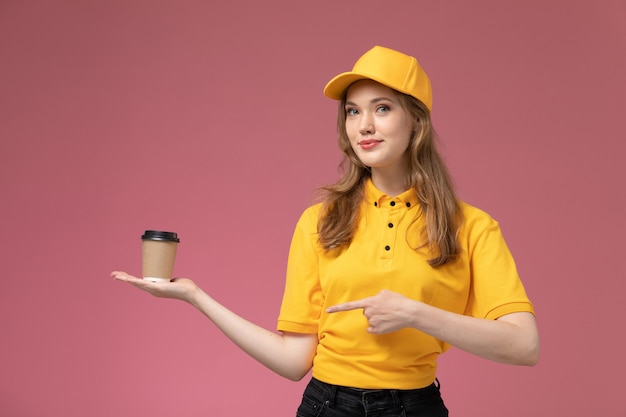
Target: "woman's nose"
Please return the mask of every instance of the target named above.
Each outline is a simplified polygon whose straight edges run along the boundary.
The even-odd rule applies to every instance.
[[[370,116],[366,114],[364,114],[361,119],[360,121],[359,132],[362,134],[371,134],[375,132],[375,129],[373,120],[372,116]]]

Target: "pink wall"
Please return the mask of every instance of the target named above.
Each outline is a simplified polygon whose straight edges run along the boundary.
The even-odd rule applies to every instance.
[[[291,383],[270,373],[230,344],[206,319],[184,303],[156,299],[107,278],[114,268],[139,273],[140,235],[145,228],[172,229],[182,237],[175,274],[191,277],[227,306],[266,327],[274,327],[282,292],[285,262],[292,229],[314,188],[335,178],[339,156],[335,146],[335,104],[320,94],[324,83],[376,43],[416,54],[433,79],[435,95],[434,118],[462,197],[500,220],[538,314],[544,348],[539,366],[530,369],[489,363],[454,350],[442,357],[440,377],[452,416],[625,416],[623,334],[626,280],[623,258],[625,223],[624,117],[626,108],[626,7],[623,0],[575,1],[359,1],[272,2],[134,1],[4,1],[0,2],[0,173],[3,282],[0,292],[0,416],[293,416],[305,382]]]

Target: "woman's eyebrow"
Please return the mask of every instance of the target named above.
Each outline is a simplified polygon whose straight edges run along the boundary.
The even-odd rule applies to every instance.
[[[371,100],[370,101],[371,104],[375,104],[379,102],[384,101],[394,102],[395,101],[391,98],[387,97],[378,97]],[[353,102],[349,101],[346,101],[346,105],[357,106],[357,104]]]

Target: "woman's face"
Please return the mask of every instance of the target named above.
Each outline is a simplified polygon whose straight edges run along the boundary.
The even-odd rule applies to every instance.
[[[373,172],[402,174],[406,172],[408,159],[406,154],[414,129],[415,123],[400,104],[394,90],[370,80],[360,80],[351,85],[347,91],[345,108],[346,112],[345,128],[352,148],[362,163],[371,168]]]

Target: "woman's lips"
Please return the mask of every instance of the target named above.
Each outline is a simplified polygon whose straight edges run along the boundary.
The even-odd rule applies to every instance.
[[[383,141],[381,140],[369,139],[366,139],[359,141],[358,144],[362,149],[367,150],[371,149],[375,147]]]

